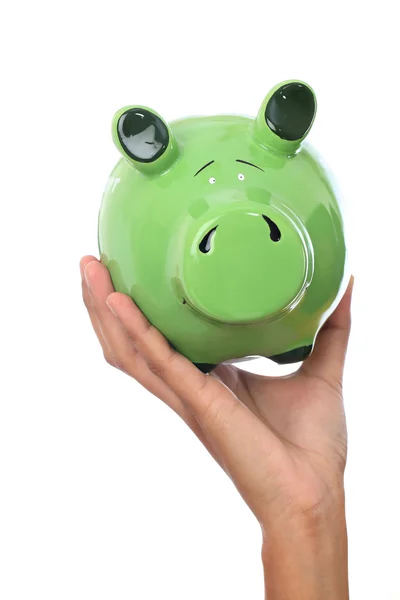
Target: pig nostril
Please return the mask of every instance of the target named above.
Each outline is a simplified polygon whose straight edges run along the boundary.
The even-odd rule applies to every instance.
[[[272,241],[277,242],[281,239],[281,234],[280,230],[276,224],[271,219],[264,215],[262,215],[263,218],[267,223],[270,229],[270,237]]]
[[[217,226],[208,231],[207,233],[202,239],[199,245],[199,248],[202,253],[208,253],[211,249],[211,244],[217,228]],[[269,227],[270,231],[270,239],[274,242],[280,241],[281,237],[281,232],[279,228],[274,221],[265,215],[262,215],[263,219],[265,220]]]
[[[217,228],[217,226],[212,229],[204,236],[199,245],[199,248],[202,253],[208,253],[211,248],[211,242]]]

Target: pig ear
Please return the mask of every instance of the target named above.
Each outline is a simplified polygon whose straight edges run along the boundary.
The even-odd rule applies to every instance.
[[[114,115],[112,126],[112,133],[114,142],[121,154],[139,170],[147,174],[162,173],[170,167],[178,155],[178,147],[175,139],[168,125],[155,111],[143,106],[129,106],[121,109]]]
[[[295,80],[281,83],[274,87],[265,98],[258,113],[255,124],[255,136],[262,145],[290,154],[296,151],[311,129],[316,113],[316,100],[314,92],[310,86],[304,82]]]

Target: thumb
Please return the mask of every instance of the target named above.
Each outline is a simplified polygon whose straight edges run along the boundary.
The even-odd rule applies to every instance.
[[[339,384],[341,385],[351,326],[351,304],[354,281],[354,276],[351,277],[348,287],[342,299],[337,307],[320,331],[317,336],[314,349],[311,355],[303,364],[301,368],[304,373],[322,378],[335,385]]]

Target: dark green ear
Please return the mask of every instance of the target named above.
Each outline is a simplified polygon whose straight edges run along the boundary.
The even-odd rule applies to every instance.
[[[177,157],[178,149],[175,139],[169,127],[158,113],[146,107],[140,106],[129,106],[121,109],[114,115],[112,126],[112,132],[114,143],[122,154],[139,170],[148,174],[160,173],[168,169]]]
[[[312,88],[302,81],[286,81],[274,87],[266,97],[263,102],[256,119],[255,130],[256,137],[263,145],[291,154],[298,148],[310,130],[316,114],[316,99]]]

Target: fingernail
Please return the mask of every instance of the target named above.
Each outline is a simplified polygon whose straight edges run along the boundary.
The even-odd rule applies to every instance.
[[[108,307],[114,316],[118,318],[118,316],[113,307],[109,304],[108,300],[106,300],[106,303]]]
[[[90,291],[91,283],[90,285],[90,281],[87,271],[88,264],[85,268],[84,273],[85,278],[87,286],[88,286],[88,287]]]
[[[92,260],[94,261],[90,261],[86,266],[84,272],[86,282],[89,289],[89,291],[91,287],[91,283],[88,271],[88,269],[90,266],[92,264],[99,261]]]

